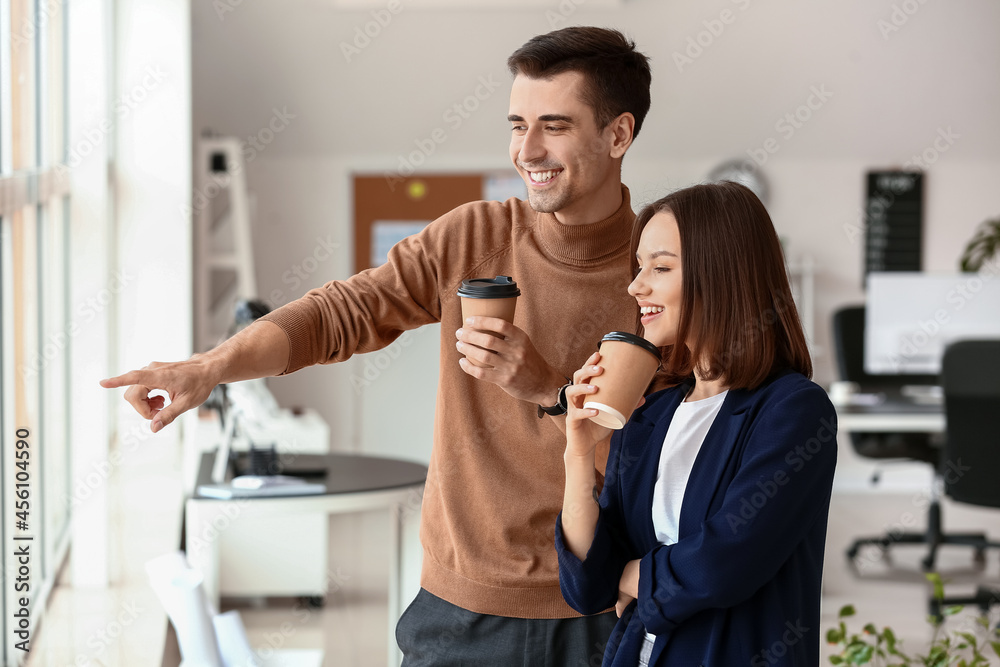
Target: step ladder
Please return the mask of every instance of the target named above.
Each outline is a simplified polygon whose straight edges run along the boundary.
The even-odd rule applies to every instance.
[[[195,162],[195,189],[192,199],[193,222],[195,229],[195,347],[198,352],[204,352],[216,346],[227,337],[234,319],[235,305],[238,300],[258,298],[254,269],[250,215],[250,200],[246,184],[246,168],[239,139],[231,137],[203,137],[198,140]]]

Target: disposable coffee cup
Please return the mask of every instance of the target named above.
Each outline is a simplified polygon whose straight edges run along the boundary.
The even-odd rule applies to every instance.
[[[598,362],[604,372],[590,379],[589,383],[597,387],[598,391],[585,401],[584,408],[598,409],[598,415],[589,418],[600,425],[614,429],[620,429],[625,425],[652,379],[660,363],[660,353],[657,347],[642,337],[630,333],[614,331],[605,335],[598,345],[602,360]]]
[[[480,316],[499,318],[513,324],[517,298],[521,294],[516,282],[511,276],[497,276],[493,278],[483,278],[463,280],[457,294],[461,298],[463,323],[467,317]],[[477,362],[467,357],[470,362],[477,366],[490,368],[491,366]],[[483,330],[495,336],[502,337],[498,332]]]

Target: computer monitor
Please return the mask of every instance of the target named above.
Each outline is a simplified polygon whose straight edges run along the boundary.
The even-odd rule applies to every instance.
[[[865,334],[864,370],[871,374],[939,374],[944,349],[951,342],[961,339],[1000,339],[1000,277],[986,274],[960,273],[883,272],[868,274]]]

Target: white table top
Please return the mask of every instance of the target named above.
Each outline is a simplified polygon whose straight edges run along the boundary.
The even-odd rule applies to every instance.
[[[316,649],[283,649],[276,650],[266,659],[261,661],[261,667],[322,667],[324,655],[324,651]]]
[[[909,413],[887,414],[860,414],[843,411],[838,407],[838,429],[843,432],[931,432],[935,433],[944,432],[946,425],[945,414],[941,413],[937,414],[915,414]]]
[[[260,667],[322,667],[324,651],[319,649],[272,649],[267,658],[260,659]],[[182,661],[179,667],[204,667],[200,664],[188,661]]]
[[[919,402],[903,396],[898,392],[886,391],[873,394],[861,394],[851,404],[835,403],[838,416],[838,427],[841,432],[944,432],[946,425],[944,406],[939,402]],[[865,400],[873,396],[876,400]]]

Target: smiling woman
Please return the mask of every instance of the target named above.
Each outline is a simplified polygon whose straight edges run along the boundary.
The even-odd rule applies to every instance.
[[[674,345],[676,340],[678,319],[681,304],[682,280],[679,227],[676,218],[668,211],[662,211],[652,217],[643,230],[634,257],[635,268],[633,272],[636,277],[630,285],[629,293],[636,298],[640,309],[640,322],[644,330],[646,339],[661,347]]]
[[[658,281],[684,293],[667,292],[674,301],[673,328],[645,317],[640,323],[652,325],[647,334],[661,337],[653,342],[667,348],[664,353],[669,382],[676,383],[691,377],[696,367],[707,381],[725,377],[732,386],[756,387],[777,367],[794,368],[808,377],[812,375],[812,363],[788,281],[782,248],[769,216],[759,199],[746,187],[730,181],[680,190],[651,204],[639,214],[632,235],[634,281],[629,292],[639,300],[637,290],[645,288],[647,276],[658,275]],[[648,257],[643,271],[643,253]],[[683,341],[685,345],[674,345],[674,340]]]
[[[827,521],[836,456],[836,415],[824,390],[810,381],[811,361],[791,297],[781,248],[765,208],[746,186],[725,182],[682,189],[647,206],[637,218],[631,236],[633,280],[627,291],[636,300],[642,336],[662,350],[663,381],[671,387],[648,395],[621,430],[614,431],[601,495],[594,470],[596,446],[610,435],[588,400],[602,401],[603,356],[596,352],[574,376],[574,384],[565,391],[567,405],[564,502],[555,529],[564,599],[583,615],[615,606],[620,618],[613,636],[622,638],[604,652],[604,667],[692,664],[711,665],[754,664],[794,626],[797,633],[774,664],[791,666],[819,664],[820,587]],[[799,457],[804,442],[810,456]]]

